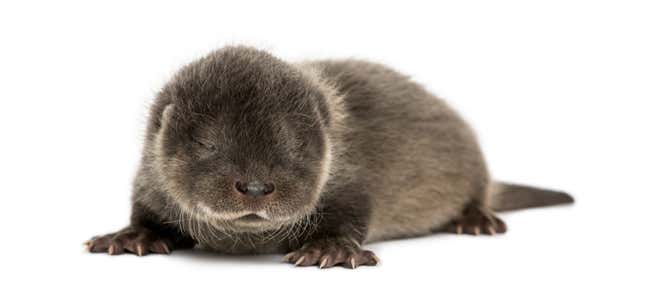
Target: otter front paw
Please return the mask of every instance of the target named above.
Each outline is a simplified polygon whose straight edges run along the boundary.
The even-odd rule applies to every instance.
[[[150,253],[169,254],[172,247],[172,242],[168,239],[160,236],[145,228],[135,227],[128,227],[118,232],[94,237],[85,243],[88,250],[93,253],[107,253],[111,255],[117,255],[126,252],[133,253],[142,256]]]
[[[379,261],[375,254],[371,251],[361,249],[357,243],[348,239],[336,238],[331,239],[321,239],[306,243],[300,248],[284,256],[284,261],[295,264],[297,266],[312,266],[316,265],[320,268],[327,268],[339,265],[353,269],[362,265],[372,266],[376,265]]]

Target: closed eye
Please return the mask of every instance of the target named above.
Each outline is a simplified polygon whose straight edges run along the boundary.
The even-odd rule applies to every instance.
[[[212,142],[208,142],[202,139],[194,138],[193,141],[199,149],[206,151],[211,152],[215,151],[217,148]]]

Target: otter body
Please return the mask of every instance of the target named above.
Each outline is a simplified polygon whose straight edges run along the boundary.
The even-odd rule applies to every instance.
[[[244,47],[226,47],[186,66],[159,93],[151,110],[141,166],[135,179],[131,225],[118,232],[94,238],[88,242],[89,251],[116,254],[130,252],[142,255],[149,253],[169,253],[172,249],[191,248],[198,245],[223,253],[287,253],[285,260],[300,266],[317,265],[323,268],[338,265],[354,268],[361,265],[375,265],[378,260],[372,252],[360,248],[367,242],[445,232],[491,235],[506,232],[506,225],[493,214],[493,210],[506,210],[571,202],[571,197],[563,193],[491,181],[475,135],[465,122],[443,102],[406,77],[382,65],[355,60],[323,61],[289,64],[262,51]]]
[[[316,62],[309,65],[321,71],[321,77],[331,82],[344,97],[344,106],[341,110],[345,114],[346,132],[343,141],[346,151],[340,164],[354,168],[345,175],[349,182],[360,185],[361,190],[368,194],[371,211],[366,241],[372,241],[428,234],[459,216],[465,205],[474,201],[485,203],[489,179],[484,160],[474,135],[464,121],[444,103],[404,76],[381,65],[359,61]]]

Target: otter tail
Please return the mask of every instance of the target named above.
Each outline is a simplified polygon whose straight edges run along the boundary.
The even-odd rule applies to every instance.
[[[548,206],[563,204],[573,203],[574,199],[568,194],[563,192],[543,189],[532,187],[513,184],[500,182],[495,182],[490,203],[491,207],[495,211],[508,211],[528,208]]]

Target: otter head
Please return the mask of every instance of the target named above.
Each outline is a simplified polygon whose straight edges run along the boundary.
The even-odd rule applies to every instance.
[[[331,147],[326,133],[327,99],[313,80],[294,67],[264,52],[248,48],[232,47],[219,50],[183,68],[161,92],[152,116],[159,118],[152,125],[154,152],[157,171],[164,179],[169,196],[178,204],[182,211],[210,224],[217,228],[242,232],[272,230],[296,222],[313,212],[329,171]]]

